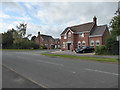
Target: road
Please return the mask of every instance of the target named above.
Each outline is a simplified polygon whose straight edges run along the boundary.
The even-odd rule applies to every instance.
[[[3,51],[2,60],[3,65],[17,73],[22,76],[29,80],[34,82],[38,85],[44,88],[117,88],[118,86],[118,66],[117,64],[101,62],[95,61],[71,59],[55,57],[52,57],[40,55],[40,53],[45,52],[43,51]],[[6,82],[7,84],[7,81]]]

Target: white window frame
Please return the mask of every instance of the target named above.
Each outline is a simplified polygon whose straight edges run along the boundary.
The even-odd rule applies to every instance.
[[[81,46],[81,42],[79,40],[77,44],[78,48]]]
[[[79,34],[80,37],[84,37],[84,33],[83,32]]]
[[[90,46],[94,46],[94,40],[91,40],[90,42]]]
[[[67,39],[66,33],[64,36],[64,39]]]
[[[72,36],[71,32],[68,32],[68,38],[71,38]]]
[[[82,46],[87,46],[86,45],[86,42],[84,41],[82,41]],[[85,45],[83,45],[83,44],[84,44]]]
[[[96,42],[96,46],[100,46],[100,40],[97,40]],[[98,45],[98,43],[99,43],[99,44]]]

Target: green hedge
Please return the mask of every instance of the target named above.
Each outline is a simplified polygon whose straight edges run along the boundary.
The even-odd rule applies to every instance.
[[[107,54],[107,49],[105,45],[100,45],[102,46],[97,46],[95,50],[95,53],[98,55],[103,54]]]

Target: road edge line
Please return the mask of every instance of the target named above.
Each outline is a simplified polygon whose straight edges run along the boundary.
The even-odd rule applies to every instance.
[[[39,86],[48,90],[48,87],[44,85],[40,84],[37,82],[31,79],[20,74],[13,69],[7,66],[2,64],[2,66],[14,72],[24,78],[30,81]]]

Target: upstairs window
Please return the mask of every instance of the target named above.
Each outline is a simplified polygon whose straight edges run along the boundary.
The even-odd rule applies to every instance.
[[[68,38],[71,38],[71,32],[68,33]]]
[[[84,33],[80,33],[79,35],[80,37],[84,37]]]
[[[64,38],[65,40],[67,38],[65,33]]]

